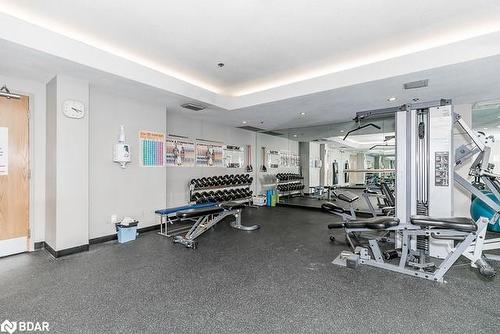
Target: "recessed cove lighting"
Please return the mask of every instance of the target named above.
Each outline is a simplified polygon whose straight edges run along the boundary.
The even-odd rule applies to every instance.
[[[396,101],[397,98],[395,97],[390,97],[386,100],[390,102]]]

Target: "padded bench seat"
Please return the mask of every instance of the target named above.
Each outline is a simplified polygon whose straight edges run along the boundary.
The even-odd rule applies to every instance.
[[[351,203],[359,199],[359,196],[350,192],[344,191],[346,192],[339,193],[337,196],[339,199],[349,203]]]
[[[417,215],[410,218],[412,224],[423,227],[428,227],[444,229],[451,229],[462,232],[473,232],[477,231],[477,226],[474,221],[469,218],[463,217],[455,217],[439,218],[424,216]]]
[[[381,230],[400,225],[399,224],[399,219],[392,217],[374,217],[374,218],[359,220],[354,220],[346,222],[333,223],[328,225],[328,229],[343,228],[364,228],[376,230]]]
[[[198,204],[181,206],[177,207],[162,209],[157,210],[156,209],[155,214],[163,215],[167,215],[175,213],[179,211],[181,211],[191,209],[197,209],[211,207],[215,207],[217,203],[204,203],[202,204]]]
[[[246,206],[242,203],[234,202],[225,202],[220,205],[220,206],[225,209],[228,210],[235,210],[244,208]]]
[[[197,208],[179,211],[176,214],[177,218],[183,219],[200,217],[201,216],[205,216],[211,214],[219,213],[225,210],[224,209],[224,208],[216,206],[212,207],[202,208]]]

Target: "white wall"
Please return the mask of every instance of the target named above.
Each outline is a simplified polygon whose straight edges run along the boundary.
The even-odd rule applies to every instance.
[[[111,215],[115,214],[119,217],[128,216],[136,218],[140,221],[139,228],[156,224],[154,210],[163,208],[184,205],[189,202],[189,181],[193,178],[216,175],[244,173],[245,169],[210,168],[194,167],[175,167],[145,168],[140,166],[138,131],[143,130],[155,131],[170,134],[186,136],[193,139],[203,139],[221,142],[225,144],[242,146],[249,145],[255,146],[255,134],[248,131],[188,118],[178,114],[167,112],[165,105],[148,103],[121,96],[117,96],[92,88],[90,92],[91,124],[90,150],[91,154],[90,166],[90,218],[89,237],[94,238],[115,233],[114,227],[111,223]],[[118,138],[120,125],[125,125],[126,141],[131,147],[132,161],[125,170],[112,161],[112,149]]]
[[[56,179],[57,171],[57,90],[57,78],[55,77],[47,84],[46,89],[47,94],[46,101],[47,102],[46,111],[46,144],[50,148],[46,150],[46,194],[45,198],[46,216],[45,235],[45,242],[55,247],[57,237],[56,232],[57,210],[57,183]]]
[[[47,84],[47,185],[47,205],[46,242],[56,251],[88,244],[89,212],[88,180],[89,170],[89,93],[88,82],[63,75],[59,75]],[[63,115],[63,103],[68,100],[75,100],[83,102],[86,112],[83,118],[79,119],[69,118]]]
[[[165,168],[144,168],[140,166],[139,145],[138,131],[143,130],[165,132],[166,115],[164,106],[160,104],[150,104],[136,101],[130,98],[103,93],[91,87],[90,92],[90,107],[91,111],[90,126],[90,204],[89,238],[94,238],[115,233],[115,228],[111,221],[111,215],[115,214],[120,217],[129,216],[140,220],[140,228],[154,223],[154,210],[165,207],[166,203],[165,188]],[[120,124],[125,126],[126,143],[130,145],[132,162],[124,169],[112,161],[113,145],[117,143],[120,131]]]

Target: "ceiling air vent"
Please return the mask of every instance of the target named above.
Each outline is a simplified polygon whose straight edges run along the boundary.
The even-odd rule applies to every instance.
[[[242,127],[238,127],[238,128],[250,131],[259,132],[264,131],[263,129],[251,126],[240,126]]]
[[[184,103],[186,104],[182,104],[181,107],[195,111],[200,111],[205,109],[206,107],[202,105],[199,105],[191,103]]]
[[[426,80],[422,80],[411,82],[406,83],[403,85],[405,90],[420,88],[427,87],[428,85],[428,79],[424,79]]]
[[[283,134],[272,131],[265,131],[261,133],[274,136],[283,136],[281,135]]]

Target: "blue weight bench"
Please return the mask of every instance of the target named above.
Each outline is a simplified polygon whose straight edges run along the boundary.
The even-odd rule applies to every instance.
[[[183,210],[194,209],[198,209],[210,207],[214,207],[218,204],[214,203],[204,203],[202,204],[197,204],[187,205],[176,207],[156,210],[155,213],[159,219],[160,229],[159,234],[168,237],[172,237],[189,229],[192,226],[184,226],[177,228],[169,229],[169,226],[172,226],[180,221],[177,218],[176,213]]]
[[[234,202],[226,202],[221,204],[209,203],[183,206],[179,207],[160,210],[154,212],[160,216],[160,234],[168,237],[173,236],[173,243],[180,243],[189,248],[196,249],[197,245],[196,238],[225,218],[229,216],[234,216],[235,220],[230,223],[231,227],[242,230],[250,231],[258,229],[259,225],[247,226],[241,225],[241,212],[245,205]],[[169,224],[179,223],[180,222],[194,222],[191,226],[183,227],[170,232],[175,234],[168,234],[167,229]],[[161,228],[164,224],[166,229]],[[186,230],[186,234],[182,235]]]

